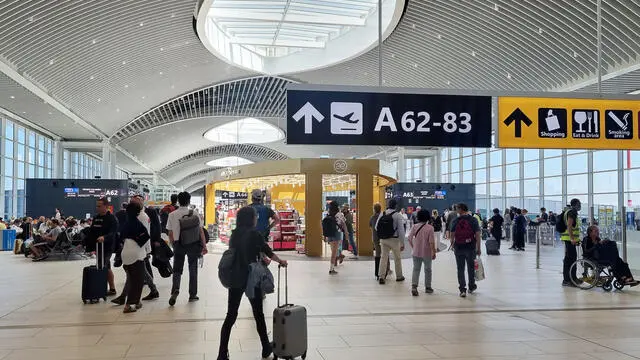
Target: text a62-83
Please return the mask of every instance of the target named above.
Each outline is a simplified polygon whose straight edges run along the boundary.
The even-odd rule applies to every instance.
[[[464,112],[457,114],[453,112],[446,112],[441,119],[432,119],[431,114],[426,111],[406,111],[400,117],[400,129],[405,132],[431,132],[432,128],[441,127],[447,133],[453,133],[457,132],[462,134],[469,133],[472,129],[471,121],[472,119],[471,114]],[[392,132],[398,132],[398,126],[390,108],[388,107],[383,107],[378,117],[374,130],[375,132],[379,132],[386,127]]]

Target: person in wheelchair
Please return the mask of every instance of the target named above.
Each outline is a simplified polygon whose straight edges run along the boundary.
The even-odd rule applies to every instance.
[[[597,264],[604,266],[611,266],[613,274],[621,284],[632,286],[640,285],[640,281],[635,280],[630,270],[629,266],[619,255],[616,243],[607,239],[601,240],[598,226],[593,225],[588,227],[587,231],[587,235],[583,240],[582,244],[583,250],[583,257],[592,261]]]

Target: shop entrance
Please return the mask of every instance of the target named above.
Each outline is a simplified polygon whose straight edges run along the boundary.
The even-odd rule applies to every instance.
[[[358,210],[357,203],[357,175],[348,174],[344,175],[328,174],[322,175],[323,191],[322,195],[324,205],[322,217],[326,216],[329,208],[329,203],[334,201],[338,204],[346,219],[349,227],[354,230],[352,234],[345,234],[345,240],[340,248],[344,251],[349,251],[353,253],[353,245],[357,244],[358,239],[357,222],[357,214]],[[331,255],[330,247],[325,243],[322,256],[327,257]]]

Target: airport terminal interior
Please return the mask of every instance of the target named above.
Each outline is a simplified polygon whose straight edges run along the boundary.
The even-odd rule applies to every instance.
[[[640,265],[640,0],[0,0],[0,229],[0,360],[139,360],[362,359],[619,360],[640,358]]]

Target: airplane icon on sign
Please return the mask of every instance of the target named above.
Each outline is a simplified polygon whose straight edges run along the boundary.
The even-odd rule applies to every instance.
[[[360,120],[358,119],[352,120],[351,118],[353,117],[354,113],[355,112],[352,112],[344,116],[341,116],[337,114],[334,114],[333,116],[345,122],[353,124],[357,124]]]

